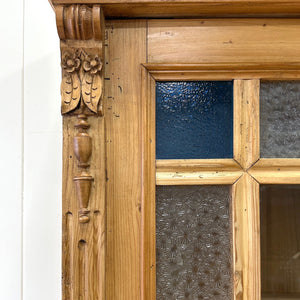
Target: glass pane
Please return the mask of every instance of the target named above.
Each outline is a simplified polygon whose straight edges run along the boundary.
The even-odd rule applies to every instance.
[[[260,193],[261,199],[260,203],[261,211],[261,259],[262,281],[262,299],[300,299],[300,185],[266,185],[261,187]]]
[[[232,290],[232,243],[230,205],[231,207],[231,187],[227,186],[157,186],[156,206],[156,224],[157,296],[157,300],[200,299],[231,300],[233,295]]]
[[[261,157],[268,158],[274,157],[279,158],[295,158],[300,157],[300,81],[272,81],[268,82],[261,82],[260,97],[260,118],[261,128],[260,132],[261,140]]]
[[[198,81],[196,82],[157,82],[156,91],[156,155],[157,159],[178,159],[213,158],[231,158],[233,154],[233,81]]]

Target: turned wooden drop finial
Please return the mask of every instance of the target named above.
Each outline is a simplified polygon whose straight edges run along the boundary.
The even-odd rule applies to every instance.
[[[92,152],[92,140],[87,131],[90,126],[87,120],[87,116],[82,113],[77,116],[77,122],[74,127],[78,129],[78,132],[74,138],[73,146],[74,148],[74,153],[77,159],[77,165],[81,172],[73,178],[75,184],[77,197],[80,209],[79,212],[79,220],[81,223],[85,223],[89,222],[89,212],[90,212],[88,208],[91,189],[92,182],[94,179],[88,172],[87,170],[90,166],[89,162]]]

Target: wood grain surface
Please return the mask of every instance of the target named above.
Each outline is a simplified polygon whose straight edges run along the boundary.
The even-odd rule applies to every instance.
[[[281,63],[277,64],[273,63],[242,63],[244,64],[234,62],[228,63],[222,63],[206,62],[208,63],[188,64],[174,64],[152,63],[143,64],[145,67],[157,81],[178,81],[217,80],[248,79],[279,80],[296,80],[300,79],[300,63]]]
[[[107,256],[106,269],[107,299],[129,299],[136,300],[141,298],[141,210],[142,188],[142,163],[141,130],[140,126],[141,118],[140,114],[141,76],[140,63],[146,61],[146,21],[142,20],[135,21],[112,21],[107,24],[107,58],[105,88],[106,92],[105,103],[106,136],[107,172]]]
[[[200,160],[156,160],[156,185],[193,185],[202,184],[206,185],[217,184],[233,184],[243,173],[241,168],[233,159],[206,159]]]
[[[261,295],[260,286],[260,241],[259,196],[259,185],[252,177],[245,173],[233,186],[233,239],[234,279],[234,300],[245,300],[260,299]]]
[[[93,183],[91,189],[91,193],[89,202],[90,214],[90,222],[81,224],[79,218],[79,203],[76,196],[73,178],[78,171],[77,160],[73,152],[73,138],[75,134],[74,126],[77,121],[75,117],[64,117],[63,132],[64,137],[63,160],[63,207],[62,211],[63,215],[63,255],[62,259],[63,271],[63,300],[76,300],[80,297],[85,300],[93,297],[93,299],[104,299],[105,291],[105,249],[105,234],[106,230],[105,213],[105,156],[101,154],[105,153],[104,132],[104,122],[103,118],[90,118],[89,121],[93,129],[89,133],[92,139],[92,149],[93,155],[90,161],[90,172],[96,180],[97,184]]]
[[[231,62],[240,63],[277,63],[300,62],[300,19],[206,19],[186,20],[149,20],[148,39],[148,63],[170,63],[174,64],[183,63],[188,63],[190,64],[210,62],[219,63]]]
[[[234,159],[246,170],[259,159],[260,144],[259,121],[259,92],[260,84],[259,80],[235,80],[234,83]]]

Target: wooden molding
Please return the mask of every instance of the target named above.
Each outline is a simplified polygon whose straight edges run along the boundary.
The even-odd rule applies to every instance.
[[[144,67],[142,67],[142,90],[141,92],[142,106],[143,141],[143,155],[144,159],[143,164],[143,183],[142,218],[142,245],[141,249],[142,261],[141,267],[142,273],[142,292],[141,299],[146,300],[156,300],[156,233],[156,217],[155,213],[156,199],[156,182],[155,178],[156,174],[155,161],[155,149],[156,145],[155,132],[155,88],[156,84],[154,79]]]
[[[247,171],[251,176],[261,184],[300,184],[300,159],[292,158],[288,159],[288,158],[281,159],[271,158],[262,158],[251,168]]]
[[[200,160],[156,160],[156,185],[195,185],[199,184],[203,185],[220,184],[232,184],[239,179],[239,177],[243,175],[243,170],[237,162],[232,159],[206,159]]]
[[[162,17],[212,17],[216,16],[220,17],[237,16],[247,17],[254,16],[274,16],[278,17],[293,16],[300,16],[300,3],[296,0],[174,0],[170,1],[154,0],[143,0],[139,1],[135,0],[49,0],[53,6],[71,4],[101,4],[107,17],[113,18],[118,17],[128,18],[143,17]]]
[[[168,81],[172,80],[177,81],[188,80],[186,81],[199,80],[221,80],[244,79],[254,79],[277,80],[300,80],[300,64],[292,62],[292,63],[277,64],[271,63],[242,63],[229,62],[227,63],[212,63],[190,64],[180,64],[148,63],[143,65],[157,81]]]

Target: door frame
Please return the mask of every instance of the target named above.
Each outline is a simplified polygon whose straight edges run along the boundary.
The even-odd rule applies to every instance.
[[[205,175],[205,183],[233,183],[233,199],[238,198],[243,200],[233,202],[234,265],[235,287],[235,299],[260,299],[259,234],[259,218],[258,193],[259,183],[299,183],[299,161],[295,159],[259,160],[259,138],[253,135],[253,127],[259,129],[259,79],[300,79],[300,68],[299,39],[291,34],[299,27],[300,1],[282,0],[231,0],[173,1],[145,0],[133,2],[117,1],[51,0],[55,11],[62,55],[62,104],[64,140],[63,155],[63,299],[155,299],[155,182],[173,184],[164,173],[181,172],[186,175],[192,168]],[[211,162],[191,162],[181,166],[155,161],[155,139],[153,106],[155,93],[155,80],[202,80],[207,79],[235,79],[235,123],[244,124],[246,129],[242,132],[235,126],[234,160],[219,162],[216,168],[225,176],[216,178],[212,171]],[[208,48],[203,44],[202,53],[185,53],[186,59],[173,55],[157,57],[169,48],[166,36],[155,35],[156,26],[160,21],[167,22],[169,17],[188,18],[202,18],[203,22],[214,22],[214,17],[223,18],[224,22],[241,22],[250,26],[261,26],[259,33],[255,38],[258,43],[254,49],[264,49],[262,32],[271,25],[272,30],[287,30],[287,37],[280,52],[276,44],[269,45],[277,55],[271,56],[264,62],[267,53],[244,55],[242,43],[236,53],[230,53],[233,42],[223,43],[217,56],[213,54],[213,45],[208,43]],[[178,53],[185,52],[186,46],[183,39],[190,34],[184,30],[174,39]],[[249,104],[255,112],[252,116],[242,113],[246,98],[251,100]],[[98,64],[96,69],[88,65],[94,59]],[[201,65],[197,59],[191,63],[192,56],[201,58]],[[252,151],[245,152],[245,142]],[[116,20],[124,17],[141,19]],[[231,21],[228,17],[239,17]]]

